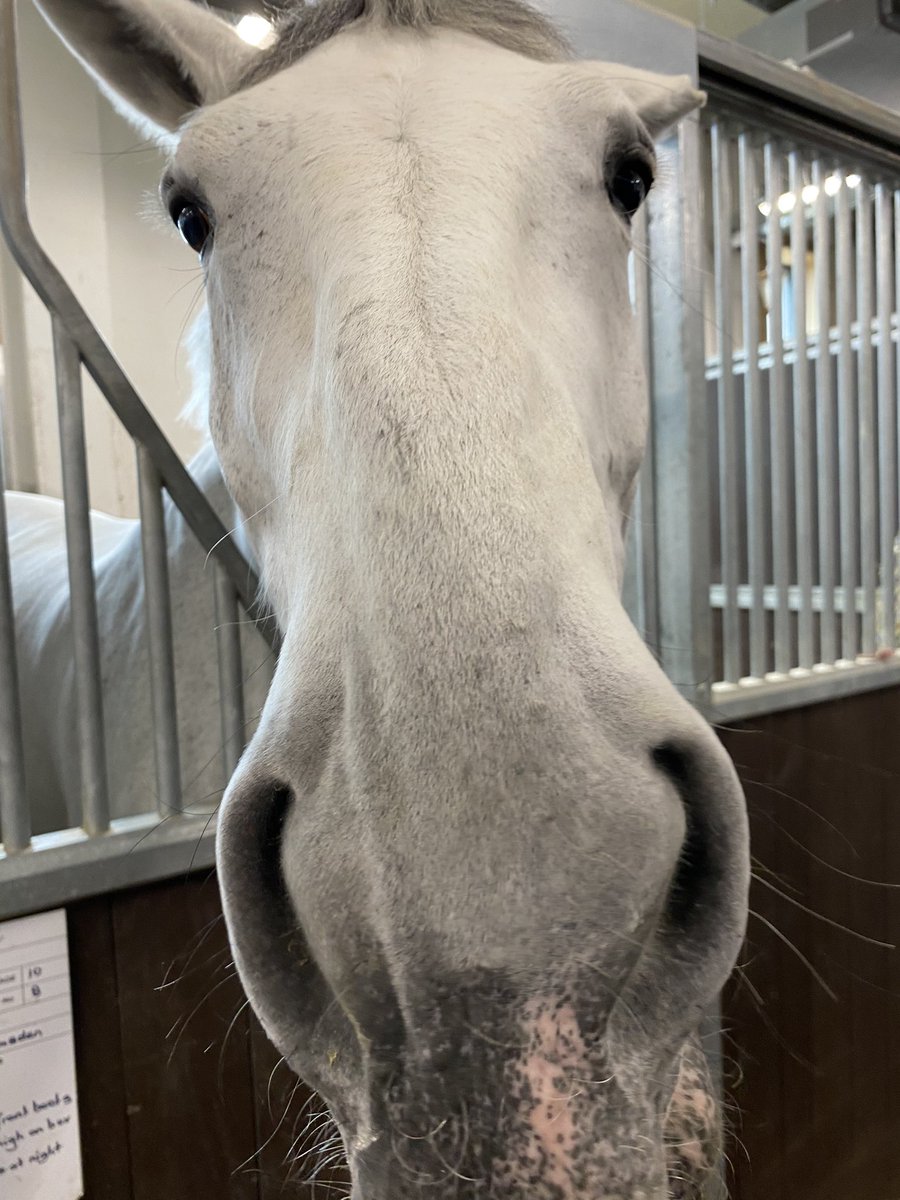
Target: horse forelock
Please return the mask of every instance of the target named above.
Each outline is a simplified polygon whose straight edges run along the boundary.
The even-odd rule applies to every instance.
[[[260,56],[240,82],[241,87],[253,86],[285,69],[356,21],[363,19],[414,29],[445,28],[474,35],[536,60],[556,61],[571,57],[572,51],[567,40],[554,23],[524,0],[324,0],[316,5],[301,1],[286,8],[277,21],[275,40],[269,49]]]

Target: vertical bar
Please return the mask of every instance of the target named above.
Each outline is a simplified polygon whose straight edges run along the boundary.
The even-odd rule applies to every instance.
[[[650,217],[651,307],[653,346],[651,387],[654,409],[654,456],[656,467],[655,525],[659,576],[667,585],[659,590],[660,657],[664,668],[677,689],[704,712],[709,712],[711,693],[710,524],[708,482],[709,429],[705,390],[703,309],[700,135],[699,121],[684,121],[677,130],[678,146],[668,185],[652,196]]]
[[[872,329],[874,313],[874,262],[872,192],[868,180],[863,178],[856,190],[856,269],[859,345],[857,358],[858,422],[857,440],[859,459],[860,497],[860,523],[858,535],[863,602],[861,648],[864,654],[874,654],[877,648],[876,625],[876,601],[878,550],[877,511],[876,416],[874,361]]]
[[[833,664],[837,658],[837,626],[835,608],[836,565],[835,560],[835,491],[836,469],[835,442],[835,406],[830,344],[830,325],[832,274],[829,198],[825,189],[826,171],[817,160],[813,167],[813,183],[817,189],[814,214],[814,258],[816,281],[816,304],[818,327],[818,345],[816,362],[819,558],[819,581],[822,598],[820,626],[820,663]]]
[[[85,442],[80,358],[75,345],[63,328],[58,318],[53,317],[52,326],[57,392],[66,537],[69,575],[80,767],[82,826],[93,836],[109,829],[109,805],[102,698],[102,680],[90,517],[89,490]]]
[[[655,499],[654,432],[654,412],[651,404],[649,409],[644,461],[636,502],[636,521],[640,535],[637,565],[639,576],[641,624],[645,641],[657,652],[659,643],[658,594],[656,548],[656,534],[654,522]],[[650,318],[650,274],[648,222],[646,204],[638,211],[635,237],[638,252],[635,256],[635,281],[637,314],[641,357],[648,386],[652,375],[652,334]]]
[[[153,461],[145,448],[138,446],[137,456],[142,546],[157,782],[157,807],[161,815],[168,816],[182,812],[181,777],[173,646],[173,639],[165,524],[162,500],[162,483]]]
[[[895,386],[895,396],[900,399],[900,187],[894,193],[894,311],[896,315],[896,348],[894,352],[894,365],[896,373]],[[894,537],[894,605],[900,609],[900,528]],[[895,422],[898,429],[898,438],[894,447],[896,470],[896,477],[900,489],[900,414]],[[898,497],[898,519],[900,523],[900,491]],[[896,617],[900,621],[900,612],[896,612]]]
[[[4,364],[3,447],[8,486],[21,491],[38,491],[37,461],[33,423],[34,407],[31,394],[31,382],[27,356],[24,302],[23,277],[4,241],[0,237],[0,341],[3,347]]]
[[[217,563],[214,574],[216,635],[219,681],[223,768],[227,782],[234,772],[244,747],[245,720],[240,629],[240,613],[234,588],[222,568]]]
[[[859,475],[856,383],[853,359],[852,326],[854,312],[853,257],[850,192],[846,184],[845,172],[840,170],[841,185],[835,196],[835,261],[838,326],[838,406],[840,434],[838,444],[840,513],[840,580],[843,597],[841,628],[841,660],[854,663],[858,650],[856,596],[858,577],[857,560],[859,532]]]
[[[740,531],[740,506],[732,317],[733,289],[731,265],[733,205],[728,135],[717,120],[711,128],[715,319],[718,332],[720,370],[717,385],[719,452],[720,549],[724,598],[723,615],[723,675],[726,682],[737,683],[741,674],[741,627],[738,603]]]
[[[759,302],[758,287],[759,265],[759,191],[754,147],[749,133],[741,133],[738,140],[740,189],[742,294],[744,349],[746,358],[745,403],[747,477],[747,516],[750,590],[751,604],[749,624],[750,656],[750,675],[761,680],[767,673],[765,604],[766,562],[764,429],[759,358]],[[778,220],[778,209],[774,206],[768,220]]]
[[[26,849],[30,843],[31,828],[26,789],[21,712],[19,697],[17,660],[6,510],[3,458],[0,453],[0,661],[3,665],[0,671],[0,837],[7,855]]]
[[[782,302],[783,271],[782,256],[783,242],[778,199],[783,192],[784,178],[782,156],[778,147],[767,141],[764,151],[765,191],[771,205],[771,211],[767,220],[766,263],[769,288],[769,340],[772,362],[769,379],[769,406],[772,485],[771,522],[773,578],[776,600],[774,630],[774,672],[786,675],[791,667],[791,628],[789,603],[790,567],[790,530],[788,518],[790,511],[788,450],[790,438],[790,414],[786,397]],[[801,195],[796,194],[794,209],[802,209]]]
[[[800,599],[798,617],[798,665],[804,669],[811,669],[814,663],[812,586],[814,521],[813,468],[814,457],[809,364],[807,350],[806,256],[807,252],[806,213],[802,202],[803,180],[802,160],[796,150],[790,154],[790,187],[799,200],[791,215],[791,268],[795,354],[793,374],[794,457],[797,559],[797,580]]]
[[[896,631],[897,617],[895,583],[894,543],[897,535],[897,405],[899,392],[895,392],[894,350],[891,327],[894,302],[892,294],[894,282],[892,268],[895,253],[890,191],[885,184],[879,183],[875,190],[876,301],[879,336],[878,349],[878,407],[880,572],[881,580],[881,620],[877,635],[880,649],[896,649]]]

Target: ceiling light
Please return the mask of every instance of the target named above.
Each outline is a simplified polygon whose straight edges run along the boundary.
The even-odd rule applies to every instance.
[[[842,185],[842,180],[838,175],[834,174],[825,179],[824,184],[824,189],[827,195],[834,196],[840,189]]]
[[[810,184],[803,187],[801,193],[801,199],[803,204],[807,206],[814,204],[820,191],[816,185]]]
[[[235,28],[239,37],[249,44],[258,47],[264,47],[270,42],[274,34],[274,24],[259,14],[247,14],[240,19]]]
[[[779,211],[783,214],[788,214],[795,208],[797,200],[796,194],[792,192],[786,192],[779,196],[777,204]]]
[[[845,178],[845,182],[849,188],[857,188],[861,182],[861,177],[857,174],[848,174]]]
[[[772,211],[771,204],[766,201],[763,201],[758,204],[758,211],[765,217],[770,216]]]

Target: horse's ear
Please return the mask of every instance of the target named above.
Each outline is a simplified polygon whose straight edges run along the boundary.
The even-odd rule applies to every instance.
[[[610,86],[621,89],[633,104],[652,137],[657,139],[684,117],[705,104],[707,95],[695,88],[687,75],[665,75],[630,67],[602,63],[601,73]]]
[[[38,8],[69,48],[93,74],[121,110],[139,127],[158,133],[172,133],[194,109],[228,96],[258,52],[240,39],[229,22],[191,0],[36,0]]]

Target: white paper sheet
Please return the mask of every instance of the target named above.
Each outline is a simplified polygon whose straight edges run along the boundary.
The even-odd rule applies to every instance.
[[[5,1200],[80,1200],[83,1193],[76,1086],[68,951],[65,910],[57,910],[0,924],[0,1196]]]

